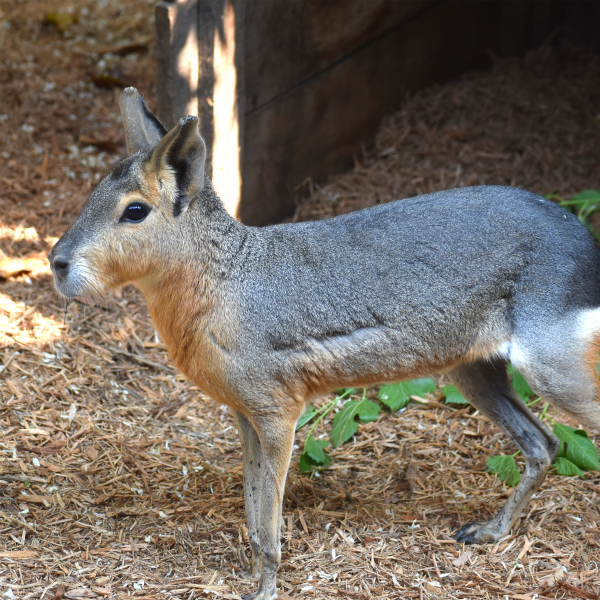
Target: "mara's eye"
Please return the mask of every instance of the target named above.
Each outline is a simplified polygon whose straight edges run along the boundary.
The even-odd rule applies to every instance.
[[[128,205],[125,209],[120,219],[120,222],[130,222],[137,223],[143,221],[150,211],[150,208],[146,205],[139,202],[135,202]]]

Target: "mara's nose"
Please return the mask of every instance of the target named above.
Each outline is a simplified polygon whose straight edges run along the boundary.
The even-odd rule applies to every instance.
[[[55,275],[60,278],[64,278],[68,275],[69,267],[69,262],[65,258],[60,256],[52,257],[52,264]]]

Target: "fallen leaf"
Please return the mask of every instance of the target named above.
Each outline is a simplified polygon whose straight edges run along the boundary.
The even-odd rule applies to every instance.
[[[555,585],[565,577],[565,568],[561,565],[542,583],[550,588]]]
[[[457,567],[464,566],[468,561],[472,555],[472,551],[466,551],[457,558],[456,559],[452,561],[452,564]]]
[[[53,598],[50,599],[52,600],[60,600],[64,597],[65,591],[65,587],[61,584],[59,584],[55,592],[55,594]]]
[[[44,16],[45,21],[51,24],[56,27],[59,31],[64,32],[72,25],[77,21],[77,15],[74,13],[51,12],[47,12]]]
[[[90,589],[86,588],[78,588],[76,589],[70,590],[65,593],[66,598],[71,598],[75,599],[84,598],[96,598],[98,594]]]
[[[99,453],[96,447],[95,446],[91,446],[86,452],[89,458],[93,461],[97,458]]]

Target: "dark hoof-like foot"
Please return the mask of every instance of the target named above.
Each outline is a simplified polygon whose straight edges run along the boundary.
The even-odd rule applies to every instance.
[[[499,540],[502,536],[491,527],[490,524],[474,522],[464,525],[458,532],[455,537],[458,543],[473,544],[493,543]]]

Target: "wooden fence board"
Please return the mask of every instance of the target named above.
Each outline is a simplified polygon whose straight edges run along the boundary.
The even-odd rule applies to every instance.
[[[245,45],[247,110],[251,111],[293,88],[411,18],[434,4],[434,0],[413,0],[400,2],[395,0],[358,0],[350,2],[346,0],[294,0],[285,3],[286,8],[282,11],[281,2],[249,1],[247,8],[247,20]]]
[[[467,11],[462,4],[449,2],[438,5],[421,18],[400,26],[295,89],[276,102],[246,114],[246,156],[242,173],[243,199],[240,216],[243,222],[254,224],[277,221],[294,212],[293,187],[309,175],[318,180],[347,167],[363,141],[372,139],[384,114],[398,104],[407,91],[454,77],[465,70],[484,65],[486,60],[485,50],[491,33],[499,24],[499,6],[495,3],[473,3]]]

